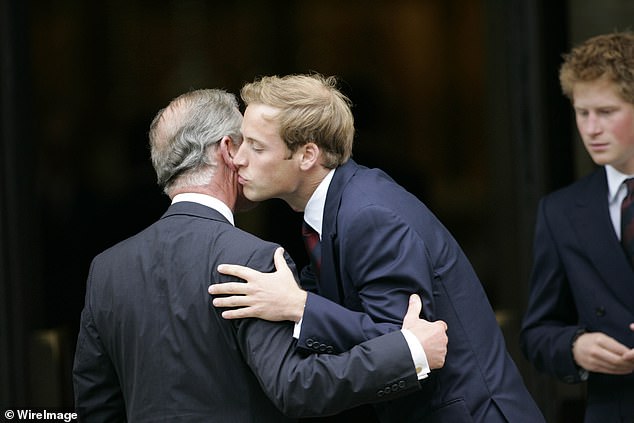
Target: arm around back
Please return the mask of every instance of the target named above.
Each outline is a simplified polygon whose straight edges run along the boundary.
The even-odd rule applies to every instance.
[[[235,322],[238,327],[237,336],[241,351],[267,395],[282,412],[291,417],[306,417],[335,414],[348,408],[363,404],[393,399],[420,389],[410,352],[403,335],[398,331],[370,340],[341,355],[320,354],[303,356],[297,350],[292,335],[292,324],[268,322],[256,319],[248,319]]]

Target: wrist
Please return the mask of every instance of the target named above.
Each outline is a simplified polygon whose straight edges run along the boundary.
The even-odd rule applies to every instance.
[[[291,302],[291,305],[289,319],[290,320],[296,323],[300,322],[303,318],[304,310],[307,298],[307,292],[300,289],[298,293],[299,294],[295,296],[295,300]]]
[[[581,366],[578,362],[576,358],[575,351],[575,347],[579,338],[587,332],[584,328],[579,328],[575,333],[571,341],[571,352],[573,361],[577,369],[578,374],[580,381],[584,381],[588,379],[588,371]]]
[[[578,340],[582,335],[586,333],[586,330],[583,328],[579,328],[574,334],[571,340],[570,345],[572,357],[576,365],[578,365],[575,355],[575,348]]]

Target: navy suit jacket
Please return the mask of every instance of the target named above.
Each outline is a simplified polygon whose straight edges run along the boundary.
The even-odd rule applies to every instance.
[[[634,320],[634,271],[627,260],[611,221],[608,206],[608,189],[605,169],[602,167],[572,185],[544,197],[539,203],[534,242],[534,260],[529,301],[521,333],[521,344],[526,357],[539,369],[557,377],[567,383],[580,382],[580,373],[573,360],[571,345],[574,336],[580,330],[603,332],[630,348],[634,347],[634,333],[628,327]],[[622,417],[634,418],[634,374],[623,376],[589,373],[587,403],[586,422],[620,422]]]
[[[161,219],[143,231],[98,255],[91,264],[73,371],[76,404],[80,419],[84,422],[248,422],[289,422],[282,412],[292,416],[310,416],[335,413],[354,405],[381,400],[419,388],[410,353],[402,333],[357,347],[345,354],[302,357],[297,353],[291,323],[272,323],[257,319],[225,320],[211,304],[207,289],[210,281],[225,282],[235,278],[218,274],[215,267],[222,263],[237,263],[267,272],[274,270],[272,258],[276,247],[234,227],[217,211],[197,203],[181,202],[171,206]]]
[[[492,423],[500,422],[527,423],[544,422],[543,417],[525,387],[518,371],[506,349],[504,339],[486,295],[472,267],[455,240],[424,204],[397,184],[382,171],[363,167],[351,160],[336,170],[328,190],[323,218],[321,275],[316,284],[320,296],[309,294],[303,320],[299,346],[308,350],[325,346],[336,352],[344,350],[353,344],[399,328],[407,307],[410,294],[419,293],[423,302],[423,316],[429,320],[443,319],[448,325],[448,352],[444,368],[432,371],[421,392],[383,406],[377,406],[377,412],[382,422],[469,422]],[[312,272],[304,270],[301,277],[310,285]]]

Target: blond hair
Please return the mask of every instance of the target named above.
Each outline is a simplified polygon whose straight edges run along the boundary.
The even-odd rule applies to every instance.
[[[298,74],[283,76],[266,76],[244,85],[241,90],[241,98],[247,106],[252,103],[267,105],[281,110],[272,119],[279,125],[281,137],[291,152],[295,151],[301,146],[311,142],[315,143],[323,153],[323,165],[327,168],[334,168],[346,162],[351,157],[354,134],[354,123],[350,100],[336,88],[337,82],[334,76],[328,77],[318,74]]]

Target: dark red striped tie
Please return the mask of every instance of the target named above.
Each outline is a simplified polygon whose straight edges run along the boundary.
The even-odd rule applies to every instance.
[[[302,225],[302,233],[306,249],[309,255],[311,264],[315,273],[315,275],[319,278],[320,269],[321,265],[321,251],[319,235],[313,228],[304,221]]]
[[[629,178],[624,183],[627,188],[627,192],[626,196],[623,200],[621,207],[621,242],[633,267],[634,265],[634,178]]]

